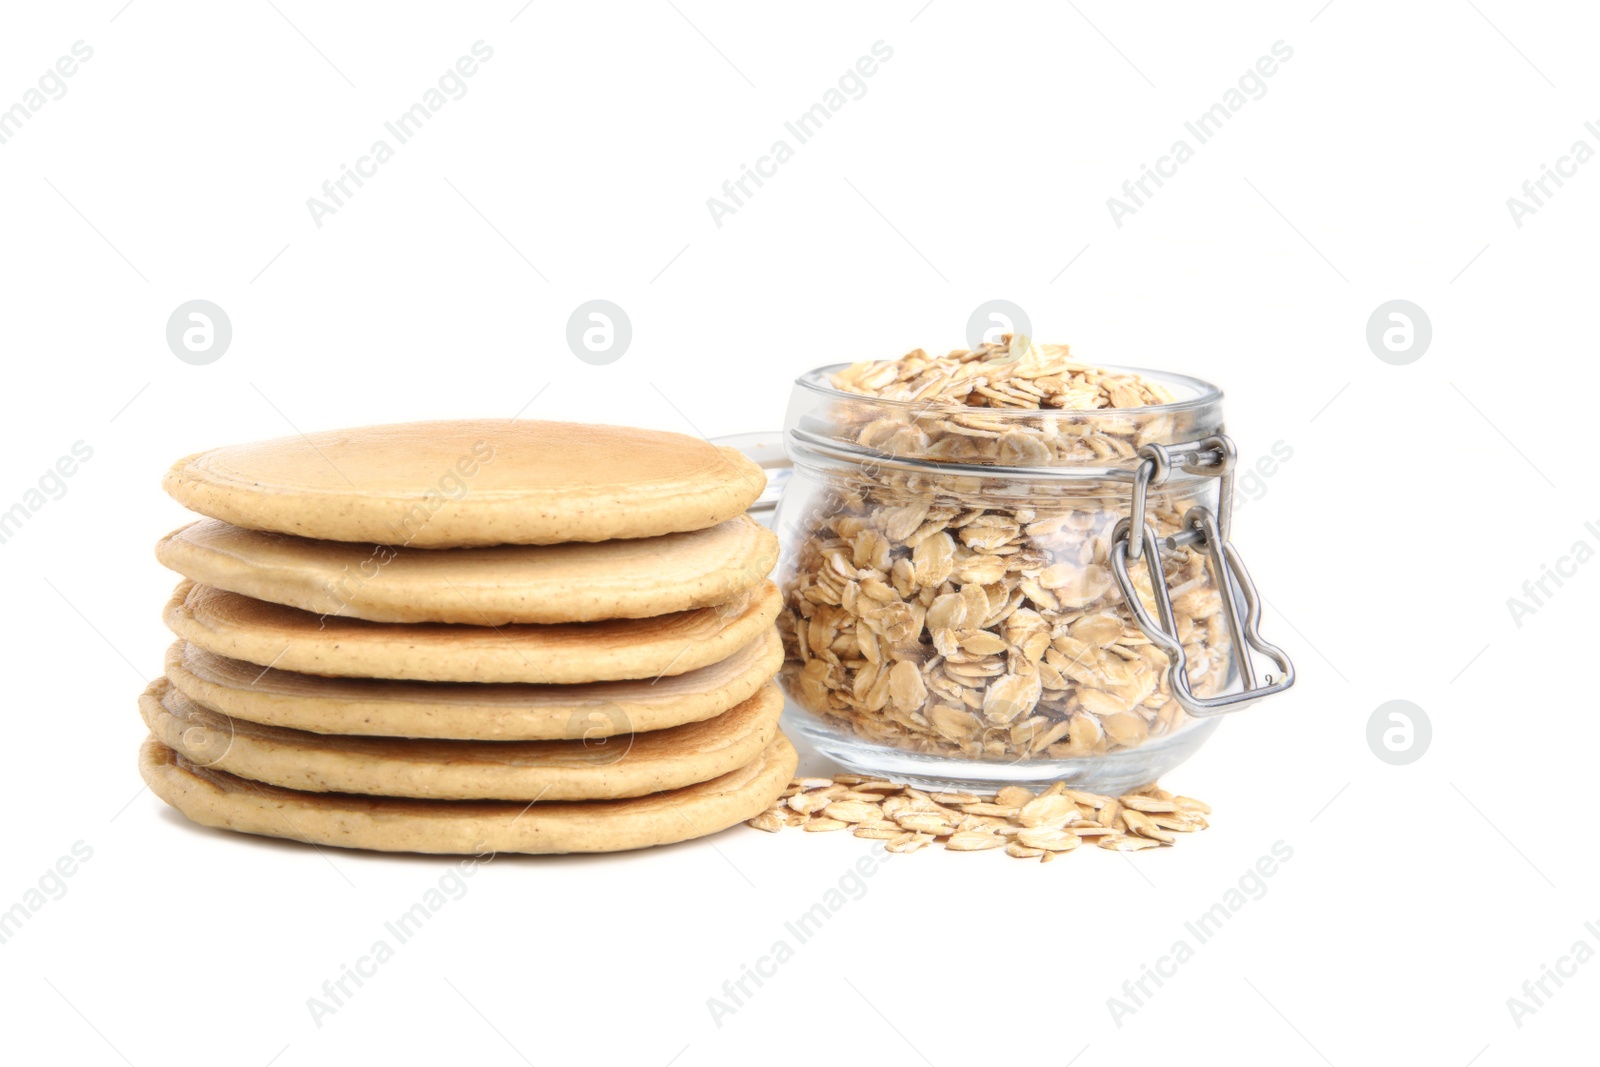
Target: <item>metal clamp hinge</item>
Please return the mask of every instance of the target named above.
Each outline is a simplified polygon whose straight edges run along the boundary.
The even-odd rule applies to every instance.
[[[1143,461],[1135,474],[1131,514],[1113,528],[1110,563],[1120,589],[1142,632],[1167,655],[1170,692],[1190,716],[1203,717],[1236,711],[1293,686],[1295,675],[1292,663],[1282,650],[1264,640],[1259,634],[1260,598],[1241,558],[1229,540],[1236,450],[1230,438],[1220,434],[1196,443],[1171,446],[1147,444],[1138,451]],[[1235,662],[1243,688],[1238,692],[1202,697],[1193,692],[1188,679],[1187,664],[1160,558],[1160,548],[1174,549],[1192,545],[1206,550],[1212,579],[1221,597]],[[1175,463],[1185,471],[1221,479],[1218,515],[1199,505],[1184,514],[1183,531],[1161,540],[1146,519],[1149,487],[1163,485]],[[1129,575],[1128,561],[1144,559],[1159,617],[1151,617]],[[1277,676],[1268,673],[1263,682],[1255,677],[1251,649],[1270,658],[1278,668]]]

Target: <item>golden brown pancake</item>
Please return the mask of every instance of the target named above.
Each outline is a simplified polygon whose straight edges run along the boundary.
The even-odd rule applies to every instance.
[[[217,520],[197,521],[166,536],[157,546],[157,558],[166,566],[199,583],[321,615],[336,615],[390,623],[442,622],[484,626],[650,617],[723,603],[759,585],[777,561],[777,536],[743,514],[706,529],[638,539],[552,545],[500,545],[480,548],[422,549],[311,539],[248,529]]]
[[[209,653],[179,639],[167,651],[165,669],[169,681],[192,701],[233,718],[315,733],[389,737],[511,741],[560,739],[572,736],[573,721],[583,719],[585,737],[598,738],[621,732],[662,730],[716,716],[752,697],[782,664],[783,649],[776,629],[770,627],[726,659],[683,674],[650,679],[577,685],[483,684],[323,677],[269,668]]]
[[[671,843],[709,835],[754,817],[772,804],[788,785],[798,762],[795,750],[780,732],[752,763],[707,782],[637,798],[596,801],[534,802],[417,800],[294,791],[254,782],[194,764],[152,737],[141,748],[139,769],[153,792],[193,821],[208,826],[323,845],[384,851],[455,854],[609,852]]]
[[[748,700],[715,718],[659,731],[588,737],[585,729],[590,723],[615,725],[610,709],[596,709],[572,718],[573,739],[522,742],[413,740],[313,734],[234,720],[193,703],[163,678],[151,684],[139,699],[139,709],[153,736],[192,762],[244,778],[296,790],[451,800],[587,800],[637,796],[679,788],[719,776],[755,760],[776,734],[784,699],[771,681]]]
[[[680,434],[624,427],[521,420],[481,419],[395,424],[314,433],[213,449],[177,461],[162,480],[167,492],[193,511],[243,527],[321,539],[428,548],[597,541],[645,537],[708,528],[741,514],[762,492],[766,475],[738,451]]]
[[[332,676],[437,681],[560,684],[647,678],[683,673],[722,660],[772,626],[781,607],[781,597],[772,581],[728,603],[652,618],[581,623],[474,626],[430,623],[390,624],[318,615],[185,581],[179,585],[163,614],[168,627],[190,643],[215,654],[294,671]]]

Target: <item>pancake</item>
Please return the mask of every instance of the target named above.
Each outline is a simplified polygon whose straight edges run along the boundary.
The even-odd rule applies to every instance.
[[[336,615],[389,623],[437,622],[492,626],[514,623],[559,623],[656,616],[723,603],[761,583],[777,561],[777,536],[743,514],[708,529],[594,544],[512,545],[445,550],[397,547],[312,539],[247,529],[217,520],[195,522],[164,537],[155,550],[161,563],[197,583],[322,615]]]
[[[178,460],[162,479],[167,492],[193,511],[240,526],[311,538],[426,548],[606,541],[710,528],[742,513],[762,492],[766,475],[738,451],[681,434],[623,427],[520,420],[479,419],[395,424],[313,433],[213,449]]]
[[[152,735],[193,763],[288,789],[447,800],[588,800],[638,796],[687,786],[723,775],[756,759],[776,735],[784,698],[771,681],[748,700],[715,718],[660,731],[588,738],[586,728],[591,723],[611,725],[615,718],[600,708],[572,718],[572,739],[525,742],[451,741],[348,737],[306,733],[230,719],[192,702],[163,678],[151,684],[139,699],[139,709]]]
[[[770,807],[788,785],[797,765],[797,753],[780,732],[752,763],[707,782],[642,797],[595,801],[521,802],[421,800],[303,792],[257,783],[192,763],[153,737],[145,739],[140,754],[140,772],[154,793],[191,820],[202,825],[323,845],[393,852],[455,854],[609,852],[661,845],[709,835],[751,818]]]
[[[324,677],[268,668],[212,654],[179,640],[166,653],[165,672],[172,685],[194,702],[235,719],[315,733],[408,738],[512,741],[558,739],[572,736],[573,720],[583,718],[585,736],[598,738],[626,732],[663,730],[719,715],[753,696],[779,669],[783,660],[782,642],[774,627],[725,659],[686,673],[657,679],[558,686],[397,681]],[[604,712],[598,722],[590,713]]]
[[[281,669],[328,676],[459,682],[566,684],[647,678],[683,673],[722,660],[772,626],[781,607],[781,596],[772,581],[725,604],[651,618],[580,623],[471,626],[435,623],[391,624],[319,615],[186,581],[179,584],[163,615],[169,629],[190,643],[218,655]]]

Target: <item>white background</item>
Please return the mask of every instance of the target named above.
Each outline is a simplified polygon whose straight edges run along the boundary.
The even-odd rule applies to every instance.
[[[79,39],[95,54],[0,150],[0,299],[8,383],[0,510],[16,502],[79,439],[94,455],[1,551],[9,651],[2,910],[81,840],[94,854],[0,951],[6,1059],[89,1063],[612,1062],[629,1064],[1135,1062],[1498,1064],[1589,1061],[1600,963],[1586,964],[1518,1028],[1505,1002],[1600,923],[1593,844],[1593,608],[1600,563],[1587,563],[1518,627],[1505,603],[1581,540],[1600,548],[1592,465],[1597,161],[1516,226],[1505,203],[1600,119],[1594,14],[1583,5],[1444,0],[1205,4],[711,3],[355,4],[100,2],[7,7],[0,36],[0,108],[12,105]],[[441,878],[443,861],[331,852],[194,830],[139,787],[135,700],[170,640],[157,615],[172,584],[150,547],[186,516],[158,487],[171,460],[222,443],[373,422],[475,415],[574,418],[716,435],[779,426],[791,378],[816,364],[962,346],[968,314],[991,297],[1020,303],[1042,339],[1070,342],[1084,359],[1180,370],[1220,383],[1246,461],[1282,442],[1294,452],[1241,514],[1235,537],[1269,603],[1263,629],[1296,657],[1297,689],[1234,719],[1166,784],[1214,803],[1213,830],[1153,855],[1084,850],[1046,867],[986,853],[899,857],[720,1028],[706,1006],[842,876],[869,844],[845,836],[732,830],[710,841],[609,858],[497,859],[320,1028],[305,1004]],[[495,50],[466,88],[319,230],[305,204],[480,39]],[[894,56],[743,208],[716,227],[705,203],[881,39]],[[1281,39],[1294,56],[1143,208],[1116,227],[1105,203]],[[1294,854],[1232,921],[1119,1027],[1106,1006],[1279,840]],[[591,367],[566,349],[567,315],[596,296],[626,308],[635,338],[617,363]],[[227,309],[235,339],[214,365],[182,364],[164,344],[167,316],[195,297]],[[1400,297],[1427,310],[1434,341],[1411,366],[1381,363],[1364,341],[1372,309]],[[1383,764],[1366,746],[1367,717],[1398,697],[1431,716],[1432,748],[1409,767]]]

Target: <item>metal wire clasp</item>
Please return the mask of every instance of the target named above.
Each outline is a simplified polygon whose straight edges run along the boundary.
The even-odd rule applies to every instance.
[[[1190,716],[1204,717],[1238,710],[1292,686],[1296,675],[1287,654],[1259,636],[1260,603],[1258,593],[1240,556],[1229,540],[1236,448],[1229,437],[1217,434],[1202,441],[1170,446],[1149,443],[1138,450],[1142,461],[1135,473],[1130,517],[1120,520],[1113,529],[1109,560],[1121,592],[1143,633],[1167,655],[1169,689]],[[1235,661],[1243,687],[1239,692],[1202,697],[1194,694],[1189,683],[1186,660],[1160,558],[1161,547],[1171,550],[1192,545],[1206,550],[1212,578],[1221,595]],[[1175,463],[1186,472],[1220,478],[1218,514],[1202,506],[1191,507],[1184,515],[1183,530],[1161,541],[1146,519],[1149,488],[1165,484]],[[1158,615],[1153,618],[1141,600],[1129,574],[1128,559],[1145,560]],[[1251,649],[1271,658],[1282,677],[1266,676],[1264,683],[1255,678]]]

